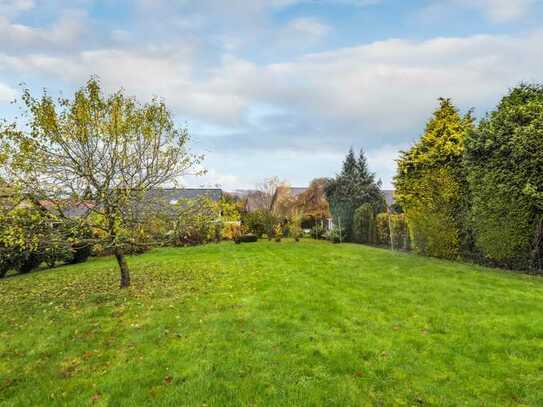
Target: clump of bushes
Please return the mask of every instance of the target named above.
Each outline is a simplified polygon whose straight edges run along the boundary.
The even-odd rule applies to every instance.
[[[53,214],[40,206],[30,205],[13,209],[0,214],[0,277],[4,277],[10,269],[22,274],[29,273],[40,266],[44,262],[50,267],[54,267],[59,262],[72,264],[86,261],[90,254],[90,245],[88,241],[90,229],[83,224],[60,222]]]
[[[176,218],[173,233],[173,238],[172,243],[176,246],[191,246],[198,245],[210,242],[214,240],[216,236],[216,226],[219,221],[220,214],[216,204],[209,197],[203,197],[195,199],[184,200],[177,203]]]
[[[258,209],[257,211],[244,213],[241,216],[241,221],[244,226],[246,226],[249,232],[255,234],[258,238],[262,238],[265,233],[270,241],[274,235],[274,226],[280,221],[271,211],[264,209]]]

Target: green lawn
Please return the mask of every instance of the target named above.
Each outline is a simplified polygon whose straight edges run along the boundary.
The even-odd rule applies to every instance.
[[[103,405],[136,406],[145,404],[178,406],[369,405],[535,405],[543,406],[543,279],[356,245],[335,245],[307,240],[298,244],[290,241],[237,245],[230,243],[183,249],[162,249],[128,259],[133,273],[133,288],[119,292],[116,266],[112,258],[95,259],[83,265],[69,266],[0,281],[0,405]]]

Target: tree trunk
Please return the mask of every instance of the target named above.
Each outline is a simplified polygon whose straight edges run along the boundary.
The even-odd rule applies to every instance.
[[[130,286],[130,274],[128,266],[123,252],[121,248],[115,247],[115,256],[119,266],[121,276],[120,281],[120,288],[126,288]]]

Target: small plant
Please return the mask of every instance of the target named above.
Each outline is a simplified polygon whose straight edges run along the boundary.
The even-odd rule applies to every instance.
[[[289,223],[288,228],[289,236],[292,238],[297,242],[299,241],[302,236],[303,238],[303,231],[301,225],[302,216],[298,213],[295,213],[297,214],[292,215],[290,220]]]
[[[283,233],[283,229],[281,225],[282,224],[276,224],[273,228],[273,235],[275,239],[276,242],[280,242],[282,241]]]
[[[344,238],[344,235],[342,231],[341,232],[339,228],[334,228],[327,233],[326,238],[335,244],[343,242]]]
[[[311,229],[310,234],[312,238],[318,240],[323,239],[325,234],[325,230],[323,226],[320,224],[315,224]]]

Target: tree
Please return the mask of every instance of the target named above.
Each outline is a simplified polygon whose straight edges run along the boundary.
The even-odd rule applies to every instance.
[[[357,160],[355,156],[352,147],[346,156],[341,173],[334,179],[329,180],[325,190],[326,195],[335,224],[341,226],[346,241],[353,241],[353,219],[355,210],[365,203],[372,204],[376,212],[382,211],[385,206],[384,197],[380,189],[380,181],[375,181],[375,175],[369,171],[366,157],[362,149]]]
[[[23,91],[22,108],[29,122],[19,130],[18,123],[4,124],[0,130],[5,160],[2,171],[24,195],[37,200],[46,199],[53,203],[60,218],[69,219],[65,212],[67,202],[88,203],[88,212],[78,219],[101,231],[102,241],[112,248],[119,266],[121,288],[130,286],[130,273],[125,257],[125,249],[134,239],[133,232],[141,229],[145,211],[153,211],[153,205],[148,199],[148,190],[175,183],[202,159],[187,152],[188,135],[186,130],[176,128],[165,104],[156,98],[142,105],[121,90],[107,96],[102,91],[100,81],[92,77],[84,86],[75,92],[73,99],[61,98],[55,100],[45,92],[38,98],[33,97],[28,89]]]
[[[260,208],[272,211],[273,209],[274,198],[279,187],[286,186],[286,182],[280,181],[278,177],[271,177],[264,180],[264,181],[257,185],[257,191],[260,193],[257,196],[260,202]]]
[[[495,110],[480,122],[479,126],[470,132],[466,140],[466,164],[472,199],[470,214],[470,220],[475,232],[477,246],[488,261],[507,267],[543,271],[543,86],[523,84],[509,92],[501,101]]]
[[[329,204],[326,198],[325,190],[328,180],[325,178],[319,178],[313,180],[310,184],[309,188],[297,197],[294,204],[294,210],[303,214],[302,224],[306,224],[310,227],[314,226],[317,222],[328,219],[331,217]]]
[[[415,248],[421,254],[452,259],[456,258],[469,247],[469,235],[465,221],[468,207],[468,189],[463,165],[464,141],[466,133],[473,127],[473,120],[470,112],[462,117],[449,99],[439,99],[440,105],[427,124],[424,135],[410,150],[402,152],[398,162],[398,171],[394,181],[396,199],[401,205],[406,215]]]

